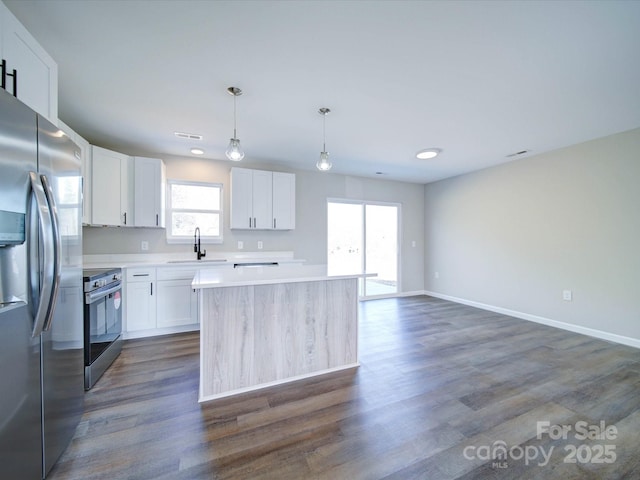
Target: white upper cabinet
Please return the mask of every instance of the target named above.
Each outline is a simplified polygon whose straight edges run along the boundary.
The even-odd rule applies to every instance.
[[[230,229],[269,229],[272,221],[272,172],[247,169],[243,168],[231,168],[231,184]]]
[[[254,229],[267,230],[280,229],[284,230],[295,228],[295,174],[290,174],[233,167],[231,171],[231,186],[230,229]]]
[[[295,174],[277,172],[273,172],[273,204],[272,208],[273,214],[273,229],[280,230],[291,230],[295,229]]]
[[[159,159],[143,157],[134,157],[134,208],[135,226],[142,227],[154,227],[165,228],[165,166],[163,161]]]
[[[238,168],[232,168],[230,176],[231,184],[230,197],[230,229],[248,229],[253,228],[253,195],[252,191],[253,185],[253,171],[248,169]]]
[[[5,89],[34,110],[47,118],[54,124],[58,124],[58,68],[55,62],[0,0],[0,58],[6,61],[6,73],[11,74],[16,71],[16,84],[17,96],[14,91],[14,78],[10,76],[5,76]]]
[[[92,224],[96,225],[117,226],[134,226],[134,201],[133,183],[134,174],[132,157],[92,145],[91,176],[92,216]]]
[[[253,178],[251,196],[252,194],[253,218],[253,229],[270,229],[272,225],[272,172],[267,171],[253,170]]]
[[[83,180],[83,206],[82,223],[85,225],[91,225],[91,192],[90,188],[91,184],[91,147],[88,141],[78,134],[72,129],[61,121],[59,121],[58,124],[59,128],[72,139],[81,150],[81,172]]]

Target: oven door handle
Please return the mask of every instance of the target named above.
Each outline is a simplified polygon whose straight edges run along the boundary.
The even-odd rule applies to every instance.
[[[116,285],[106,290],[97,290],[93,292],[89,292],[85,294],[85,301],[87,304],[91,304],[100,299],[120,290],[122,287],[120,281]]]

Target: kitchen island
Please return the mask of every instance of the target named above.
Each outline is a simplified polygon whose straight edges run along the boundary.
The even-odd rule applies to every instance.
[[[196,274],[191,286],[198,291],[200,326],[200,382],[199,401],[202,402],[339,370],[357,367],[358,278],[373,275],[359,274],[330,274],[326,266],[312,265],[270,267],[243,267],[232,269],[203,269]]]

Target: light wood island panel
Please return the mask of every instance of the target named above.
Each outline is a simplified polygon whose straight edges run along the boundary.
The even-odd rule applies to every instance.
[[[201,324],[200,341],[201,345],[200,398],[201,402],[308,377],[357,366],[357,329],[358,303],[357,276],[302,281],[298,278],[251,285],[213,286],[199,288],[199,307]]]

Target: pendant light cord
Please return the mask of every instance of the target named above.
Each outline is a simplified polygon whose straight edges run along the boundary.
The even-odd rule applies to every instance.
[[[326,113],[324,113],[323,116],[323,152],[326,152]]]
[[[236,99],[237,97],[234,93],[234,139],[237,138],[236,127]]]

